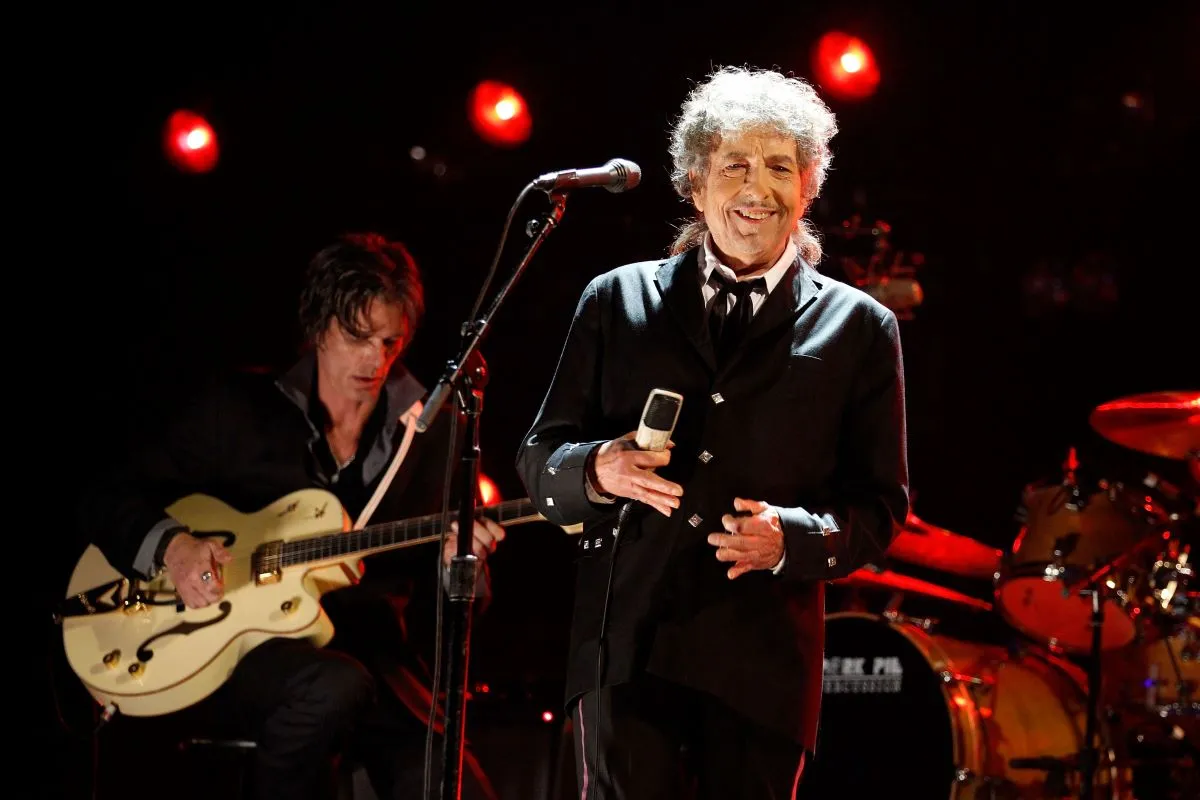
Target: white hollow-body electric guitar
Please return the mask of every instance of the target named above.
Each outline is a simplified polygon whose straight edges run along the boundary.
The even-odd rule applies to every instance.
[[[363,574],[362,558],[376,553],[440,540],[443,518],[438,514],[350,529],[350,520],[335,495],[320,489],[303,489],[287,495],[254,513],[242,513],[204,493],[186,496],[166,511],[198,536],[218,538],[232,554],[232,561],[221,568],[226,591],[220,601],[205,608],[185,608],[165,573],[151,581],[132,580],[113,568],[97,547],[90,545],[74,567],[60,616],[66,659],[95,701],[134,717],[166,714],[197,703],[222,686],[246,652],[272,637],[305,638],[322,647],[333,637],[333,626],[321,605],[321,595],[356,583]],[[476,512],[504,526],[544,520],[527,498],[477,507]]]

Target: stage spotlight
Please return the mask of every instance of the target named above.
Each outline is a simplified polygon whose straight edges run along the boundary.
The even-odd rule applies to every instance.
[[[201,115],[185,110],[178,110],[170,116],[164,128],[164,149],[168,159],[178,168],[186,172],[197,173],[207,172],[214,168],[218,159],[218,146],[216,134],[210,124]]]
[[[476,86],[470,98],[469,115],[473,128],[486,141],[495,145],[509,147],[521,144],[529,138],[532,122],[528,107],[521,95],[510,86],[496,81],[483,81]]]
[[[857,100],[865,98],[874,93],[880,80],[878,65],[869,47],[860,39],[841,32],[830,32],[821,37],[813,51],[813,68],[823,91],[831,96],[846,100]]]

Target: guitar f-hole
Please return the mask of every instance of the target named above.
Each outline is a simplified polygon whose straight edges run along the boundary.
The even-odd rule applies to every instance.
[[[140,662],[148,662],[153,656],[153,651],[148,647],[156,640],[167,636],[178,635],[187,635],[223,621],[231,613],[232,603],[228,600],[223,600],[219,605],[220,615],[202,622],[182,622],[147,639],[137,649],[137,657]]]

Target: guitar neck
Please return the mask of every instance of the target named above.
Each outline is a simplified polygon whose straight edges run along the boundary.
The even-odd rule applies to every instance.
[[[337,559],[354,555],[367,556],[386,551],[431,542],[442,538],[443,520],[441,513],[424,516],[372,525],[356,531],[331,533],[284,542],[280,551],[280,566],[291,566]],[[504,527],[544,519],[527,497],[476,508],[476,516],[490,519]],[[451,510],[450,521],[456,520],[458,514]]]

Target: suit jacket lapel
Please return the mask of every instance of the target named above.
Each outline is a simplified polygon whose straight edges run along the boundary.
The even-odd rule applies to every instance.
[[[656,281],[662,294],[664,305],[668,308],[685,335],[712,371],[716,369],[715,355],[706,325],[704,303],[697,260],[699,249],[693,248],[666,261],[656,272]]]
[[[822,286],[813,279],[812,271],[799,255],[753,318],[742,342],[719,371],[723,374],[737,364],[743,352],[754,345],[754,341],[786,323],[792,323],[816,296]]]

